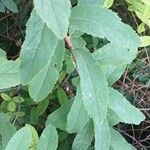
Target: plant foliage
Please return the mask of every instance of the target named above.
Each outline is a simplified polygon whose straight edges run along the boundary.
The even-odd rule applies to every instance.
[[[127,150],[135,149],[112,127],[120,122],[125,123],[139,125],[145,118],[144,114],[127,100],[119,91],[115,90],[112,86],[122,75],[127,65],[131,63],[136,57],[138,47],[141,45],[140,39],[137,33],[128,25],[122,22],[116,13],[108,9],[114,2],[106,0],[107,1],[98,0],[94,1],[88,0],[78,0],[77,4],[72,6],[70,0],[34,0],[34,6],[27,24],[26,25],[26,36],[22,46],[19,58],[14,61],[6,59],[6,55],[4,51],[0,50],[0,90],[5,90],[18,85],[25,91],[24,98],[7,94],[1,94],[3,101],[1,108],[9,117],[9,120],[5,114],[0,114],[0,143],[0,149],[12,150],[55,150],[61,148],[65,150],[71,144],[63,144],[67,147],[60,147],[61,141],[69,142],[65,139],[73,133],[75,137],[71,147],[74,150],[86,150],[93,146],[97,150],[119,150],[123,148]],[[26,118],[26,122],[20,121],[21,125],[28,123],[34,125],[38,124],[39,118],[45,111],[48,107],[51,99],[57,99],[61,106],[56,109],[51,111],[46,120],[45,127],[40,137],[34,127],[28,124],[17,131],[15,126],[8,121],[15,120],[17,115],[23,117],[23,110],[30,116],[30,121]],[[0,0],[0,10],[4,12],[4,6],[14,12],[18,12],[13,0],[9,1]],[[73,95],[67,93],[69,86],[65,91],[61,85],[68,74],[71,78],[71,84],[73,91]],[[94,44],[94,49],[88,49],[84,36],[92,38]],[[98,41],[105,41],[105,44],[96,48]],[[136,11],[131,2],[127,1],[131,4],[130,9]],[[146,25],[148,21],[142,18]],[[29,115],[29,109],[32,105],[32,109]],[[149,4],[144,0],[142,1],[149,6]],[[26,107],[26,110],[22,108],[22,105]],[[136,12],[140,17],[140,13]]]

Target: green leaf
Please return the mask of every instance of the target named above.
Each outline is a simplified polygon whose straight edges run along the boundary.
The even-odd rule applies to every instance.
[[[84,130],[82,130],[77,134],[75,138],[72,146],[72,150],[87,150],[91,143],[94,135],[94,126],[92,121],[90,120],[83,129]]]
[[[115,112],[119,117],[121,121],[122,122],[131,124],[135,124],[137,125],[141,123],[145,118],[144,114],[138,109],[132,105],[130,103],[122,94],[115,90],[111,88],[110,87],[109,94],[109,99],[110,101],[109,108]]]
[[[90,53],[85,50],[84,50],[78,49],[80,50],[75,50],[74,53],[76,58],[77,66],[77,70],[79,74],[80,78],[81,89],[83,97],[83,103],[87,112],[89,116],[93,118],[95,123],[98,122],[100,123],[101,122],[106,118],[107,113],[108,97],[108,93],[107,82],[103,71],[101,67],[98,63],[93,57]]]
[[[137,50],[133,49],[127,50],[129,49],[123,48],[121,48],[116,45],[115,45],[111,43],[107,44],[93,53],[94,58],[102,65],[107,66],[117,66],[123,64],[130,64],[136,56],[137,52]]]
[[[72,81],[73,86],[77,86],[76,87],[79,85],[80,81],[80,79],[78,75],[77,77],[73,78]]]
[[[117,114],[113,111],[109,109],[108,108],[107,118],[110,125],[112,126],[117,125],[120,121],[121,123],[121,120]]]
[[[52,57],[54,56],[55,50],[57,46],[58,40],[51,31],[51,30],[47,28],[47,27],[40,18],[35,12],[34,9],[29,20],[27,24],[26,34],[26,38],[23,44],[21,52],[21,61],[22,61],[20,69],[20,73],[22,84],[25,85],[29,84],[34,78],[44,67],[48,66],[48,63],[52,61]]]
[[[66,102],[68,101],[67,95],[65,91],[61,88],[58,88],[57,93],[57,95],[60,105],[62,105]]]
[[[127,25],[121,22],[120,18],[113,12],[111,10],[107,10],[103,8],[98,5],[87,5],[83,6],[77,6],[72,9],[72,13],[70,21],[72,26],[77,29],[97,37],[104,38],[106,38],[114,44],[120,46],[118,47],[131,48],[135,49],[140,45],[140,41],[137,34]]]
[[[34,0],[34,5],[37,13],[47,25],[54,33],[59,39],[63,39],[63,37],[67,35],[67,33],[69,25],[69,18],[71,13],[70,8],[71,7],[70,2],[69,0],[60,0],[56,2],[55,0],[44,0],[40,1],[38,0]]]
[[[1,93],[0,96],[1,96],[3,100],[8,101],[8,102],[12,100],[11,97],[4,93]]]
[[[111,86],[121,77],[125,70],[127,65],[125,64],[120,64],[122,65],[114,66],[103,66],[103,71],[104,71],[107,78],[107,83],[108,81],[109,86]]]
[[[26,127],[24,127],[22,128],[15,133],[8,143],[8,145],[7,145],[5,150],[12,150],[13,147],[13,150],[26,150],[28,149],[30,145],[32,140],[32,136],[31,131]]]
[[[144,21],[145,20],[149,20],[150,18],[149,14],[150,12],[150,3],[149,1],[149,6],[147,5],[146,4],[144,9],[143,16]]]
[[[145,47],[150,45],[150,36],[141,36],[140,38],[142,43],[141,46],[141,47]]]
[[[31,124],[36,125],[38,123],[39,115],[37,112],[37,109],[34,107],[33,107],[30,113],[30,122]]]
[[[19,104],[25,101],[25,99],[19,96],[15,96],[14,98],[13,96],[13,101],[14,101]]]
[[[6,89],[12,87],[14,87],[20,84],[19,69],[20,64],[20,60],[19,59],[15,61],[9,61],[4,58],[3,57],[3,56],[2,57],[2,59],[0,59],[0,90],[2,89]],[[1,54],[0,55],[2,55],[3,55],[3,53],[2,51],[2,54]],[[1,53],[1,51],[0,52]]]
[[[73,33],[71,33],[72,35],[71,35],[71,42],[72,42],[74,49],[77,49],[77,48],[82,48],[86,46],[86,43],[81,36],[84,34],[81,31],[78,31],[78,30],[72,31]],[[70,32],[71,32],[71,31]]]
[[[57,150],[71,150],[71,145],[69,140],[64,140],[63,142],[59,143],[58,148]]]
[[[29,124],[26,124],[25,127],[29,128],[31,133],[32,133],[32,141],[30,147],[30,149],[33,148],[33,150],[36,150],[37,149],[37,145],[39,141],[38,133],[37,132],[34,127]]]
[[[43,131],[39,141],[38,148],[38,150],[55,150],[57,149],[58,141],[58,137],[57,132],[54,126],[50,124],[43,130]]]
[[[131,145],[128,143],[127,142],[123,137],[120,133],[119,135],[119,132],[115,131],[117,130],[111,129],[111,148],[115,150],[121,150],[123,147],[123,150],[135,150],[135,148]]]
[[[129,4],[133,4],[131,5],[129,5],[128,10],[131,11],[137,11],[138,9],[139,12],[144,10],[144,5],[138,0],[133,0],[135,1],[131,0],[126,0]]]
[[[46,125],[52,124],[57,128],[61,129],[62,130],[66,130],[67,119],[67,115],[70,109],[73,102],[73,100],[70,100],[68,101],[63,105],[55,111],[48,116],[46,123]]]
[[[66,72],[67,74],[71,74],[75,69],[75,68],[71,54],[68,52],[66,52],[65,58]]]
[[[136,56],[137,52],[137,50],[135,49],[131,49],[129,50],[125,48],[121,48],[111,43],[108,44],[99,49],[93,53],[94,58],[99,62],[99,64],[103,66],[103,69],[106,75],[107,79],[108,82],[110,86],[116,82],[121,76],[125,70],[126,66],[131,63]]]
[[[59,133],[59,137],[58,141],[61,142],[62,142],[67,139],[67,138],[69,134],[68,133],[64,131],[60,131]]]
[[[55,68],[59,71],[61,71],[63,66],[63,62],[65,57],[65,47],[63,39],[62,41],[59,41],[56,50],[55,48],[55,52],[52,60],[52,65],[55,65]]]
[[[95,124],[95,150],[109,150],[111,139],[110,130],[109,125],[107,120],[105,120],[100,124]]]
[[[60,73],[58,81],[59,83],[63,83],[62,82],[64,79],[66,75],[66,73],[67,72],[64,71],[60,72]]]
[[[0,107],[1,110],[7,110],[7,106],[8,102],[4,101],[2,101]]]
[[[5,7],[12,11],[12,12],[17,13],[18,11],[18,10],[17,6],[13,0],[1,0],[1,1]]]
[[[37,108],[36,106],[36,111],[38,115],[39,116],[43,114],[46,110],[49,104],[49,98],[46,98],[46,99],[39,103],[38,104]]]
[[[106,8],[110,8],[113,4],[114,0],[105,0],[104,3],[104,7]]]
[[[72,42],[74,46],[74,49],[78,48],[82,48],[86,46],[86,42],[84,41],[82,37],[77,37],[79,38],[72,38]]]
[[[4,12],[3,13],[5,12],[5,8],[3,3],[0,1],[0,12]]]
[[[35,11],[33,11],[30,19],[28,23],[27,24],[27,34],[26,39],[23,45],[22,50],[21,57],[22,63],[20,68],[21,72],[21,76],[22,82],[24,85],[29,84],[29,92],[34,101],[38,102],[41,101],[46,98],[46,97],[52,90],[58,79],[59,74],[57,70],[51,64],[53,64],[53,56],[55,55],[55,51],[58,43],[58,40],[42,21],[35,13]],[[36,29],[35,25],[36,23],[37,27]],[[33,40],[34,38],[34,42],[30,42]]]
[[[139,24],[137,29],[138,33],[141,33],[145,31],[146,30],[145,25],[142,21],[142,23],[140,25]]]
[[[31,97],[32,97],[34,101],[39,102],[46,98],[47,95],[53,90],[54,86],[55,85],[57,81],[59,76],[59,72],[53,67],[51,67],[48,63],[35,77],[31,82],[29,86],[29,92]]]
[[[101,4],[103,0],[78,0],[78,5],[87,5],[90,4],[88,5],[93,4]]]
[[[150,5],[150,1],[148,0],[140,0],[143,2],[148,5]]]
[[[83,129],[83,128],[87,123],[89,119],[89,116],[88,116],[86,111],[85,110],[82,99],[81,91],[80,87],[78,87],[76,96],[73,104],[68,114],[67,121],[67,131],[70,133],[74,133],[78,132]]]
[[[14,101],[10,101],[7,106],[8,111],[13,112],[16,110],[16,105]]]
[[[2,137],[2,143],[0,145],[1,150],[5,150],[5,148],[8,142],[13,135],[16,131],[15,127],[10,123],[6,116],[7,115],[5,115],[1,113],[0,114],[0,137]]]
[[[16,117],[21,117],[25,116],[25,112],[17,112],[15,113]]]

